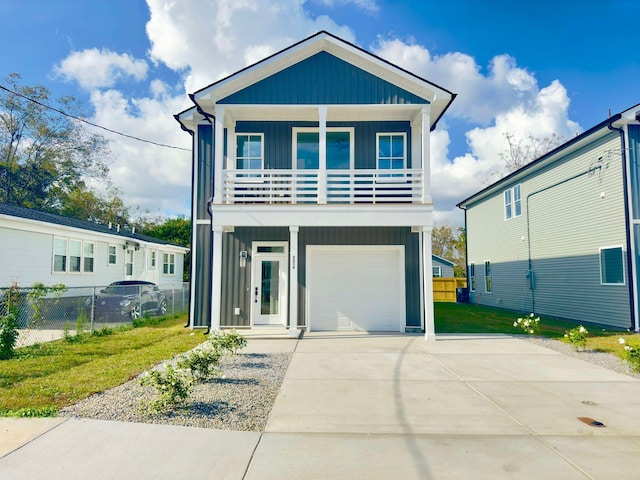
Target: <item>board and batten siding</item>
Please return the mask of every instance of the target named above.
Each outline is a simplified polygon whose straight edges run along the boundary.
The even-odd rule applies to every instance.
[[[412,233],[410,228],[368,228],[346,227],[342,228],[316,227],[301,227],[299,231],[298,270],[298,326],[305,326],[305,310],[306,246],[311,245],[403,245],[405,249],[405,278],[407,327],[421,327],[419,266],[417,261],[419,245],[418,234]],[[250,327],[252,241],[289,241],[289,229],[280,227],[265,227],[259,228],[239,227],[233,232],[223,233],[222,291],[221,326],[228,327]],[[239,255],[242,250],[249,252],[245,268],[239,268]],[[240,315],[234,315],[235,308],[240,308]]]
[[[216,102],[222,104],[288,104],[319,105],[342,104],[429,104],[428,100],[422,98],[365,71],[326,52],[320,52]]]
[[[297,127],[317,128],[317,122],[263,121],[239,121],[236,125],[235,133],[264,133],[264,169],[291,169],[293,153],[293,129]],[[407,168],[411,168],[411,127],[409,121],[379,121],[363,122],[357,121],[355,122],[327,122],[327,128],[339,127],[353,128],[354,156],[354,165],[356,169],[377,169],[377,133],[406,133]]]
[[[574,153],[519,181],[507,183],[495,194],[467,208],[468,262],[475,262],[476,291],[471,293],[471,302],[545,315],[628,328],[630,321],[630,310],[628,296],[628,273],[625,266],[625,285],[601,285],[599,252],[601,247],[622,246],[626,253],[626,239],[622,164],[617,133],[613,132]],[[522,215],[505,221],[503,193],[506,189],[521,184]],[[484,262],[491,261],[492,279],[491,294],[485,291]],[[535,290],[529,288],[528,269],[530,247]]]

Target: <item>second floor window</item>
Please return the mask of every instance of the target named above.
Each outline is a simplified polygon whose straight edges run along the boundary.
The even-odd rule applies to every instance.
[[[236,134],[236,141],[237,148],[236,157],[236,168],[239,170],[261,170],[263,167],[263,134]]]
[[[402,133],[379,133],[377,136],[377,166],[378,170],[398,170],[406,168],[406,134]]]
[[[521,216],[522,211],[521,206],[521,185],[517,185],[504,191],[504,197],[505,217],[506,221],[512,218]]]

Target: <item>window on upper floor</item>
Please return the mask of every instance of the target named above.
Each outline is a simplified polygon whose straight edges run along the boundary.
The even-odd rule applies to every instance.
[[[519,184],[504,191],[504,197],[505,219],[508,220],[512,218],[521,216],[522,212],[521,203],[521,185]]]
[[[442,270],[440,266],[433,266],[432,269],[432,276],[435,278],[441,278],[442,276]]]
[[[94,273],[94,259],[95,243],[79,240],[55,237],[54,239],[53,252],[53,273]]]
[[[396,170],[405,169],[407,164],[406,151],[406,133],[377,133],[377,170]]]
[[[354,150],[353,147],[353,128],[337,127],[327,127],[326,140],[326,166],[327,170],[345,169],[353,169]],[[302,127],[293,129],[293,140],[294,164],[296,169],[319,169],[319,132],[317,128],[307,128]]]
[[[263,134],[236,134],[236,144],[237,148],[236,155],[236,168],[239,170],[259,170],[263,169],[264,149]]]
[[[625,285],[624,266],[624,261],[623,248],[621,247],[606,247],[600,249],[600,262],[601,284],[604,285]]]
[[[476,284],[475,267],[475,263],[470,261],[469,266],[469,270],[468,274],[469,280],[469,291],[471,292],[475,292],[476,290]]]

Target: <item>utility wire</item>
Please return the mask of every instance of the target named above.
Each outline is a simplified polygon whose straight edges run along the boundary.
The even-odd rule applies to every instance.
[[[0,89],[34,103],[40,106],[58,113],[72,119],[106,131],[115,134],[138,141],[162,147],[185,151],[192,151],[188,149],[171,145],[159,143],[154,141],[144,139],[117,131],[91,122],[85,119],[73,115],[43,103],[17,92],[11,90],[0,84]]]

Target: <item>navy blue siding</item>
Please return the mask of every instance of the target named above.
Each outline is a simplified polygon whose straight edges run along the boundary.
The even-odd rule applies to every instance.
[[[217,102],[223,104],[429,104],[428,100],[419,97],[336,57],[326,52],[321,52],[281,71],[227,97]]]
[[[318,127],[317,122],[274,122],[257,121],[253,122],[238,122],[236,126],[236,133],[264,133],[264,167],[268,169],[292,169],[292,147],[293,143],[292,130],[296,127]],[[376,169],[376,133],[407,133],[407,144],[408,168],[411,168],[411,127],[408,121],[379,121],[375,122],[328,122],[327,127],[354,127],[354,143],[355,169]]]

